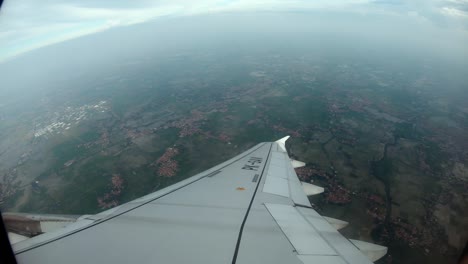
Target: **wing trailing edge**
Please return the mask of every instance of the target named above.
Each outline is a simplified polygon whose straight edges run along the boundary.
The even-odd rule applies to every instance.
[[[338,264],[345,263],[341,257],[345,259],[351,263],[365,263],[369,260],[373,262],[378,260],[387,254],[387,247],[363,241],[343,238],[339,239],[334,233],[338,234],[337,230],[339,230],[347,226],[348,222],[333,218],[322,216],[309,207],[296,207],[298,211],[286,205],[274,204],[265,204],[268,210],[298,252],[298,257],[304,264],[313,263],[334,263]],[[286,165],[289,175],[289,182],[290,190],[293,189],[297,191],[291,181],[292,178],[299,180],[294,169],[307,165],[303,162],[289,158],[290,163]],[[303,192],[306,196],[311,196],[323,193],[325,188],[313,184],[301,181],[300,185]],[[329,248],[317,248],[311,249],[306,246],[310,245],[323,246],[317,236],[318,234],[329,243],[338,255],[329,254]],[[286,147],[286,141],[291,137],[287,136],[276,141],[278,148],[278,152],[283,152],[285,156],[289,156]],[[302,215],[317,233],[309,232],[307,227],[298,215]],[[293,195],[290,196],[296,205],[305,205],[296,202]],[[356,253],[352,248],[357,248],[361,254]],[[307,235],[301,234],[301,232],[309,233]],[[304,244],[307,239],[307,245]]]
[[[298,168],[303,167],[307,164],[301,161],[299,161],[292,159],[291,158],[291,163],[293,167],[294,168]]]
[[[323,216],[330,224],[331,225],[337,230],[339,230],[345,228],[349,223],[345,221],[329,217]]]
[[[319,186],[315,185],[305,182],[301,182],[304,193],[308,196],[311,196],[323,193],[324,192],[324,188]]]

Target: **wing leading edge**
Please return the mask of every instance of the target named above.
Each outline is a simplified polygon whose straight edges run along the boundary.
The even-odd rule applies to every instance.
[[[287,137],[275,142],[261,143],[247,151],[219,165],[176,184],[128,203],[95,215],[82,216],[78,221],[64,228],[16,243],[13,247],[19,263],[126,263],[130,262],[149,263],[156,261],[163,263],[365,263],[371,263],[352,242],[341,235],[326,219],[313,210],[305,192],[310,188],[299,181],[293,167],[304,164],[291,161],[286,150]],[[377,256],[383,252],[375,253],[375,249],[366,244],[366,250]],[[345,223],[338,220],[337,225]]]

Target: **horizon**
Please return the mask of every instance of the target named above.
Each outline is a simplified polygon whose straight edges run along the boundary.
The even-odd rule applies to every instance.
[[[183,1],[163,1],[156,4],[145,1],[134,2],[130,5],[123,2],[113,2],[114,7],[103,3],[77,3],[55,0],[47,1],[48,5],[25,1],[19,5],[15,2],[5,1],[0,12],[0,63],[14,59],[22,54],[55,44],[112,29],[151,22],[155,22],[168,18],[174,19],[181,18],[198,18],[212,15],[239,14],[252,12],[283,14],[294,13],[329,14],[336,19],[343,19],[337,23],[351,28],[354,21],[349,18],[360,17],[372,23],[378,18],[384,27],[394,24],[400,24],[402,20],[407,26],[407,34],[414,34],[426,38],[435,35],[443,35],[447,42],[454,44],[461,45],[468,42],[468,1],[463,0],[399,1],[366,1],[362,0],[350,1],[337,0],[333,1],[320,1],[311,3],[306,1],[295,1],[286,3],[279,1],[218,1],[206,0],[191,5]],[[465,47],[463,57],[468,53]]]

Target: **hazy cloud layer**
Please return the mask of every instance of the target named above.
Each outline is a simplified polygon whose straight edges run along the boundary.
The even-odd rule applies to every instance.
[[[149,1],[144,0],[124,1],[102,1],[101,3],[92,1],[74,1],[52,0],[39,1],[29,0],[6,0],[0,12],[0,61],[33,49],[84,35],[101,31],[114,27],[129,25],[169,16],[186,16],[230,12],[275,11],[301,12],[314,11],[356,13],[364,16],[369,15],[379,15],[391,20],[408,19],[429,28],[435,27],[441,30],[458,32],[456,34],[466,35],[468,27],[468,0],[411,0],[407,1],[375,0],[322,0],[318,1],[294,0],[203,0],[199,1],[179,0],[171,0]]]

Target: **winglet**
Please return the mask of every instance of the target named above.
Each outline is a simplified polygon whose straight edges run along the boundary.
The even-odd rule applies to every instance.
[[[286,152],[286,148],[285,144],[286,142],[290,137],[291,136],[288,136],[284,137],[276,141],[282,150]]]
[[[387,247],[382,246],[363,241],[350,239],[351,242],[365,255],[372,261],[374,262],[378,260],[387,254]]]

